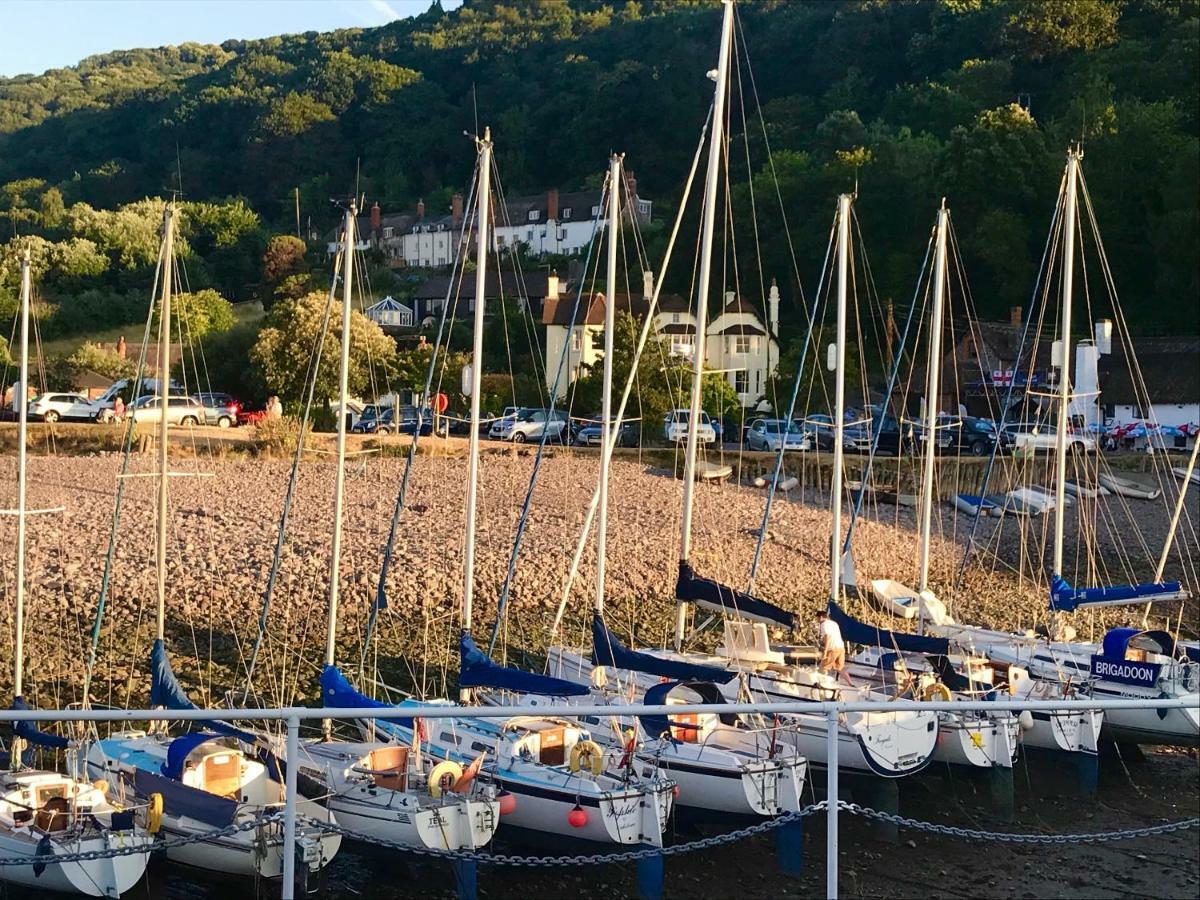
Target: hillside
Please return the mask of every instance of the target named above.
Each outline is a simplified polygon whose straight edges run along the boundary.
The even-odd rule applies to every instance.
[[[1200,330],[1198,264],[1200,256],[1200,6],[1193,0],[1064,0],[1051,4],[989,0],[760,0],[740,7],[740,27],[748,53],[739,56],[746,125],[738,103],[730,152],[735,180],[745,183],[748,148],[762,220],[763,271],[796,289],[796,280],[768,176],[766,135],[805,285],[815,279],[835,194],[858,183],[860,216],[881,294],[906,302],[936,203],[948,196],[980,313],[999,317],[1029,297],[1068,141],[1085,138],[1087,178],[1127,313],[1140,330]],[[387,208],[409,207],[419,197],[439,210],[470,173],[475,110],[496,136],[499,168],[508,191],[579,186],[597,177],[609,148],[624,150],[642,193],[668,213],[685,173],[711,90],[703,73],[715,56],[719,14],[712,0],[469,1],[449,14],[436,5],[424,15],[378,28],[107,54],[39,75],[0,80],[0,206],[37,208],[41,192],[54,185],[67,206],[80,201],[102,209],[164,193],[178,181],[191,201],[240,196],[275,231],[293,230],[292,190],[299,186],[303,213],[322,229],[333,220],[328,197],[350,191],[361,168],[360,189]]]

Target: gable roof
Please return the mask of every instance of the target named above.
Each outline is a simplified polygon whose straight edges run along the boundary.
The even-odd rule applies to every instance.
[[[1200,336],[1173,336],[1158,338],[1133,338],[1132,360],[1124,347],[1114,345],[1112,354],[1101,357],[1099,376],[1102,402],[1125,405],[1138,405],[1143,396],[1151,403],[1172,403],[1183,404],[1200,403]]]

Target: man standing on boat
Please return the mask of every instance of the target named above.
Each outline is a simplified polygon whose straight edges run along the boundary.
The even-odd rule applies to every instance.
[[[818,667],[819,671],[827,673],[833,673],[835,679],[840,678],[845,666],[845,644],[838,624],[829,617],[826,608],[817,611],[817,618],[819,626],[822,654]]]

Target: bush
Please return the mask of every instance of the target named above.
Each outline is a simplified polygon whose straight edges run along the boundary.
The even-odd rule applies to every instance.
[[[286,416],[276,419],[265,418],[253,426],[252,446],[257,454],[267,456],[289,455],[295,452],[300,440],[300,422],[295,417]]]

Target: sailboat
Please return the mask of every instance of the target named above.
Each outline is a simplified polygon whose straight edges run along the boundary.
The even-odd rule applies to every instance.
[[[132,888],[143,876],[155,838],[140,827],[135,810],[114,807],[105,795],[104,785],[50,771],[25,767],[24,759],[27,742],[53,750],[66,750],[69,744],[64,738],[38,730],[32,722],[16,723],[10,750],[10,768],[0,775],[0,857],[11,859],[29,857],[29,864],[0,866],[0,882],[31,887],[41,891],[54,891],[100,897],[117,897]],[[24,697],[24,629],[26,518],[30,514],[62,510],[28,510],[26,499],[30,305],[32,291],[30,250],[26,250],[20,262],[20,375],[14,392],[19,406],[17,452],[17,500],[16,509],[3,511],[17,519],[16,554],[14,666],[14,709],[28,709]],[[58,856],[111,851],[130,847],[144,847],[145,852],[92,860],[56,861]]]
[[[164,731],[123,730],[93,741],[86,750],[87,776],[105,784],[110,800],[147,802],[156,794],[161,805],[161,833],[171,837],[195,837],[241,824],[247,828],[229,835],[172,846],[166,852],[170,860],[221,873],[277,878],[282,875],[283,836],[281,823],[249,824],[283,808],[284,786],[275,759],[255,757],[255,736],[216,721],[205,730],[172,737]],[[156,634],[151,653],[151,703],[155,708],[182,709],[195,708],[175,676],[165,646],[166,564],[169,506],[168,420],[165,414],[159,416],[157,440],[157,603]],[[154,404],[160,409],[167,407],[171,364],[173,257],[177,212],[173,203],[165,206],[159,266],[161,280],[158,376]],[[303,825],[296,838],[310,871],[317,871],[332,859],[340,844],[341,836]],[[309,800],[298,801],[298,813],[325,822],[334,821],[328,811]]]
[[[499,803],[492,788],[485,788],[454,764],[441,763],[421,754],[419,742],[411,748],[384,741],[348,742],[334,739],[328,732],[322,738],[300,743],[297,776],[303,793],[321,801],[345,829],[358,834],[417,847],[445,850],[476,849],[489,843],[500,821]],[[338,415],[335,484],[330,561],[325,667],[336,672],[336,638],[339,601],[346,458],[346,416]],[[339,381],[339,408],[344,405],[348,392],[356,214],[353,200],[344,214],[342,265],[342,303]],[[272,754],[288,763],[284,741],[276,736],[262,738]]]
[[[622,753],[603,750],[581,723],[556,715],[491,719],[464,716],[438,720],[429,728],[421,718],[422,710],[448,701],[407,699],[393,707],[411,711],[412,718],[361,722],[363,734],[383,734],[401,746],[427,739],[429,751],[501,791],[501,812],[509,826],[556,837],[568,836],[599,843],[662,845],[667,821],[673,806],[675,783],[665,778],[643,776]],[[489,128],[478,140],[477,257],[471,384],[470,445],[468,461],[463,579],[463,624],[460,636],[460,703],[473,703],[476,688],[500,688],[547,698],[587,695],[588,686],[496,664],[471,637],[475,583],[476,515],[479,468],[479,435],[488,242],[491,238],[490,184],[493,147]],[[337,708],[387,706],[356,691],[336,666],[327,664],[322,674],[323,699],[332,716]]]
[[[678,807],[709,812],[763,816],[800,810],[807,762],[771,731],[749,731],[731,716],[706,713],[697,716],[639,719],[627,716],[590,716],[584,721],[600,744],[634,760],[634,764],[648,777],[660,770],[680,785]],[[609,169],[607,267],[606,273],[600,457],[597,510],[597,568],[594,613],[595,632],[603,641],[608,537],[609,477],[621,412],[614,415],[612,391],[616,302],[618,240],[620,232],[623,157],[613,154]],[[724,702],[713,683],[692,678],[684,682],[668,681],[655,687],[646,702]],[[628,691],[618,675],[612,684],[603,668],[589,673],[565,670],[560,666],[552,673],[559,677],[589,678],[592,690],[579,702],[617,704],[627,701]],[[487,692],[484,702],[526,704],[535,700],[506,692]],[[714,669],[714,676],[727,681],[733,674]],[[563,656],[551,649],[551,666]],[[655,315],[652,307],[646,314],[649,320]],[[563,714],[569,715],[570,700]]]
[[[994,661],[1024,669],[1036,681],[1064,684],[1087,682],[1093,696],[1106,699],[1180,698],[1193,700],[1192,706],[1175,709],[1109,709],[1103,719],[1102,734],[1115,740],[1155,744],[1200,746],[1200,664],[1190,658],[1169,632],[1133,626],[1112,628],[1098,644],[1072,641],[1074,629],[1051,628],[1048,639],[946,622],[933,624],[930,630]],[[1143,604],[1190,597],[1179,582],[1163,582],[1161,563],[1154,582],[1111,587],[1078,587],[1070,584],[1063,575],[1064,516],[1071,406],[1073,400],[1070,356],[1078,194],[1081,181],[1082,150],[1073,147],[1068,153],[1060,200],[1063,233],[1060,338],[1057,408],[1054,537],[1049,599],[1051,616],[1104,605]]]

